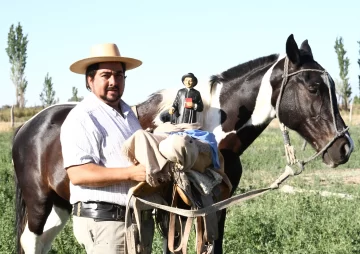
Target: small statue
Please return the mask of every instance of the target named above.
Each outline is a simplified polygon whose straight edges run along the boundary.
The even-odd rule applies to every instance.
[[[197,112],[203,112],[203,104],[200,92],[193,88],[197,85],[198,80],[193,73],[189,73],[182,76],[182,81],[185,87],[185,88],[179,90],[171,108],[169,110],[169,114],[171,115],[175,114],[176,118],[176,124],[183,123],[196,123],[197,121],[196,116]]]

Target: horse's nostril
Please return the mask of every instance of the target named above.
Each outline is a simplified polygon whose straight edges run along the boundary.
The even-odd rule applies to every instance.
[[[345,143],[347,144],[344,144],[343,148],[342,146],[342,152],[341,150],[342,154],[344,154],[346,157],[348,155],[350,151],[350,147],[349,144]]]

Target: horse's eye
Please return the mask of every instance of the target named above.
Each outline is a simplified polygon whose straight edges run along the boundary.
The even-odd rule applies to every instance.
[[[308,86],[308,89],[310,93],[316,93],[318,91],[320,84],[320,82],[314,82],[314,83]]]

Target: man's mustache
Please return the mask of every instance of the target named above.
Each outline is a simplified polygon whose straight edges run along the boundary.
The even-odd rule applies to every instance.
[[[113,87],[112,88],[108,88],[107,91],[119,91],[119,88]]]

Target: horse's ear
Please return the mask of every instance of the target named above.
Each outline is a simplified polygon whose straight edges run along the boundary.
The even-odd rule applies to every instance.
[[[288,38],[286,44],[286,53],[290,61],[295,65],[299,65],[300,63],[300,52],[297,44],[294,38],[292,33]]]
[[[311,57],[312,59],[313,57],[311,48],[308,43],[308,40],[306,40],[301,44],[300,49],[301,52],[302,50],[302,53]]]

